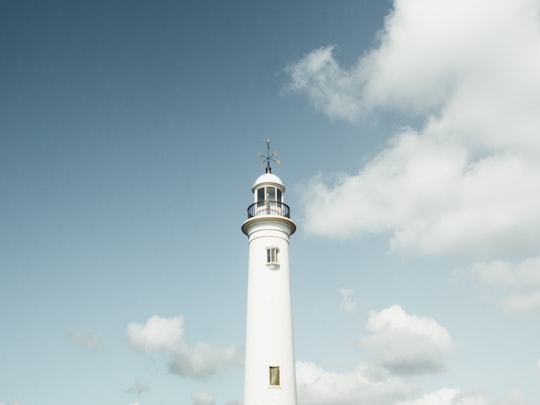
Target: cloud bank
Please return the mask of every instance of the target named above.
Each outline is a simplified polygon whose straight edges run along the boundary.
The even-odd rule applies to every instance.
[[[303,405],[343,405],[368,403],[373,405],[394,404],[396,400],[408,398],[415,392],[415,388],[402,380],[383,375],[363,365],[348,373],[339,373],[328,371],[313,363],[299,361],[296,365],[298,398]]]
[[[500,398],[492,398],[478,392],[469,392],[456,388],[445,387],[433,392],[421,394],[419,388],[407,377],[414,374],[439,372],[443,365],[442,357],[451,351],[454,344],[447,330],[433,319],[415,315],[409,315],[400,307],[396,305],[379,311],[370,313],[366,326],[373,334],[360,342],[365,353],[372,352],[368,359],[349,372],[339,372],[329,371],[311,362],[297,361],[296,366],[297,386],[299,403],[303,405],[357,405],[361,404],[380,405],[531,405],[518,390]]]
[[[392,11],[387,17],[378,47],[359,59],[353,66],[344,69],[336,59],[333,46],[315,50],[288,68],[292,89],[307,96],[315,107],[333,119],[361,121],[367,112],[382,109],[408,113],[420,119],[420,129],[406,128],[394,135],[384,149],[353,175],[343,175],[336,181],[326,183],[321,176],[313,179],[305,197],[306,229],[310,233],[343,238],[369,233],[390,234],[390,250],[425,255],[462,254],[488,258],[503,254],[529,254],[539,252],[536,241],[540,236],[540,194],[540,163],[537,158],[540,148],[540,58],[539,3],[532,0],[438,0],[396,0]]]
[[[365,326],[372,335],[361,338],[359,343],[365,358],[353,371],[342,373],[329,371],[313,363],[298,361],[296,366],[299,403],[309,405],[352,404],[393,405],[418,397],[419,388],[405,377],[412,375],[438,372],[444,368],[443,357],[451,351],[454,345],[452,338],[446,329],[434,320],[426,317],[407,314],[398,304],[379,311],[371,311]],[[455,390],[445,395],[451,399],[460,391]]]
[[[193,345],[188,345],[184,340],[184,320],[183,316],[164,318],[157,316],[153,316],[144,323],[130,323],[127,327],[127,335],[130,343],[134,348],[147,353],[165,353],[168,358],[168,368],[171,373],[184,377],[192,377],[197,378],[210,376],[228,367],[241,366],[243,357],[240,348],[236,346],[221,347],[202,342],[198,342]]]

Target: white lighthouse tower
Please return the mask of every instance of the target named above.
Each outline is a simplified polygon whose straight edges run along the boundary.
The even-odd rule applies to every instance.
[[[248,219],[242,224],[242,230],[249,238],[249,263],[244,390],[244,405],[296,405],[296,386],[291,305],[289,258],[289,238],[296,231],[296,226],[290,218],[290,209],[283,201],[285,187],[279,178],[271,172],[270,161],[280,163],[275,159],[276,153],[270,154],[269,140],[267,140],[268,152],[266,156],[261,155],[266,163],[266,173],[260,176],[252,187],[255,202],[248,207]]]

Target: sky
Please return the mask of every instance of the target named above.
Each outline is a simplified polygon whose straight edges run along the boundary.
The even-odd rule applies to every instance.
[[[0,0],[0,405],[242,405],[248,243],[240,228],[252,199],[251,184],[265,170],[256,154],[265,152],[267,137],[282,163],[273,170],[288,188],[284,197],[298,230],[289,241],[298,405],[540,405],[540,4],[538,0],[326,0],[209,2],[164,0],[66,1]]]

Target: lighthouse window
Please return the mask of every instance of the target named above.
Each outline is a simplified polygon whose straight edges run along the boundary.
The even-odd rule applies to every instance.
[[[269,369],[269,375],[270,385],[273,386],[279,386],[280,384],[280,371],[279,367],[275,366],[270,366]]]
[[[274,187],[262,187],[256,190],[256,202],[271,201],[275,201],[282,202],[283,198],[282,195],[283,195],[282,191],[278,188]]]
[[[279,253],[279,249],[275,247],[270,247],[272,248],[267,248],[267,263],[272,264],[280,263],[279,262],[278,257]]]
[[[264,192],[264,187],[257,189],[257,202],[263,202],[264,200],[265,190]]]
[[[266,188],[267,196],[267,201],[275,201],[276,199],[276,195],[275,197],[276,191],[277,190],[273,187],[268,187]]]

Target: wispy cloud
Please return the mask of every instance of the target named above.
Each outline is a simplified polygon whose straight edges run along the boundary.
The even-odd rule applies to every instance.
[[[533,257],[517,263],[506,261],[478,262],[472,265],[470,270],[473,277],[485,285],[497,290],[502,295],[501,300],[501,305],[506,311],[513,312],[540,312],[540,257]]]
[[[216,403],[214,395],[207,393],[198,393],[194,395],[193,396],[193,404],[196,405],[215,405]]]
[[[354,73],[342,69],[333,56],[334,46],[327,46],[316,50],[307,55],[300,61],[285,68],[291,79],[290,90],[297,92],[305,92],[313,104],[332,118],[354,121],[360,116],[364,108],[362,100],[358,96],[363,84],[359,77]]]
[[[141,395],[149,390],[149,386],[145,383],[140,381],[136,381],[126,390],[127,392],[132,394]]]
[[[356,294],[354,290],[350,289],[342,288],[340,290],[341,300],[340,304],[340,308],[348,312],[353,312],[356,308],[356,302],[354,298],[355,294]]]
[[[243,357],[240,348],[233,345],[225,347],[221,347],[202,342],[198,342],[193,345],[188,345],[184,340],[184,320],[183,316],[168,318],[153,316],[144,323],[130,323],[127,327],[127,335],[132,347],[147,353],[157,352],[164,353],[169,357],[168,368],[171,373],[186,377],[206,377],[228,367],[241,366]]]
[[[80,347],[88,350],[95,351],[99,350],[102,344],[101,339],[98,335],[80,331],[76,331],[70,335],[71,340]]]

